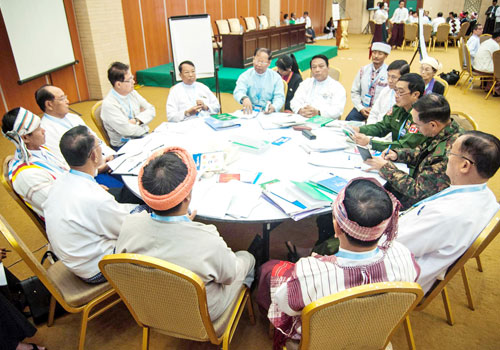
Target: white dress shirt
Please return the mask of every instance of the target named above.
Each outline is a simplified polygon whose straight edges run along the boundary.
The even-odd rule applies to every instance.
[[[399,7],[394,11],[393,16],[391,19],[391,22],[396,23],[405,23],[408,18],[409,13],[407,8],[399,8]]]
[[[433,32],[436,32],[439,24],[446,23],[446,20],[442,17],[437,17],[433,19],[431,23],[433,27]]]
[[[473,69],[483,72],[493,73],[493,52],[500,50],[500,45],[493,39],[491,38],[481,43],[479,48],[475,56],[473,64]]]
[[[321,82],[316,80],[315,78],[308,78],[301,83],[295,93],[293,98],[290,103],[290,107],[294,113],[298,113],[300,109],[309,105],[317,109],[321,112],[321,115],[329,118],[338,119],[343,113],[346,101],[346,92],[344,88],[340,83],[329,76]]]
[[[374,124],[383,120],[383,118],[388,112],[392,110],[392,108],[395,104],[395,91],[388,86],[386,86],[381,90],[372,107],[369,116],[367,120],[367,124]]]
[[[362,67],[357,74],[353,82],[351,89],[351,99],[355,108],[359,111],[368,106],[364,106],[362,101],[365,95],[369,94],[371,83],[375,89],[375,93],[371,98],[369,107],[371,107],[383,88],[387,86],[387,65],[383,64],[376,72],[374,81],[371,80],[373,69],[374,71],[373,63],[371,63]]]
[[[202,83],[196,82],[190,85],[181,82],[170,88],[166,106],[167,120],[171,122],[179,122],[189,118],[191,118],[185,115],[185,111],[196,105],[196,100],[201,100],[209,107],[208,111],[201,111],[195,116],[208,116],[211,114],[217,114],[220,110],[220,104],[216,97],[208,87]]]
[[[381,24],[385,23],[388,18],[388,12],[382,9],[378,9],[375,13],[373,19],[374,20],[376,24]]]
[[[479,36],[475,35],[473,35],[468,39],[467,44],[467,46],[470,52],[471,59],[474,60],[474,58],[476,54],[479,49],[480,45],[480,40]]]

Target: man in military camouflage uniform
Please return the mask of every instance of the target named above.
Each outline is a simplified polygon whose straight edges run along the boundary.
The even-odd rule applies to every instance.
[[[383,178],[387,180],[386,187],[398,198],[405,209],[407,209],[417,202],[449,187],[450,179],[446,174],[447,154],[453,143],[464,131],[457,123],[450,118],[450,105],[442,95],[431,93],[421,98],[414,104],[411,112],[414,123],[423,135],[429,137],[426,141],[414,149],[408,148],[384,151],[381,157],[375,157],[366,161],[372,169],[376,169]],[[391,161],[405,162],[410,168],[410,175],[398,169]]]
[[[364,146],[370,144],[373,150],[382,151],[390,145],[392,149],[407,147],[408,148],[414,148],[423,142],[427,138],[420,133],[413,121],[411,113],[412,106],[418,99],[424,95],[425,83],[421,76],[415,73],[407,73],[400,77],[393,92],[395,95],[396,104],[392,109],[392,113],[385,115],[382,121],[374,124],[357,127],[352,128],[357,132],[354,136],[354,141],[358,144]],[[383,137],[392,132],[392,142],[372,140],[371,136]]]

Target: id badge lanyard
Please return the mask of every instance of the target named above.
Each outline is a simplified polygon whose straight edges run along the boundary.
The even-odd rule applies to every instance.
[[[369,107],[372,99],[373,97],[374,96],[370,95],[370,91],[373,86],[378,80],[380,76],[381,72],[380,70],[379,72],[375,78],[373,80],[368,87],[368,93],[364,95],[363,100],[363,104],[365,107]],[[381,69],[382,69],[382,67],[378,68]],[[372,69],[373,71],[373,66]]]
[[[128,111],[128,117],[129,119],[133,119],[134,118],[131,105],[130,96],[128,95],[127,94],[126,98],[128,102],[128,107],[123,100],[122,96],[121,96],[113,89],[112,88],[112,93],[123,108],[127,111]]]

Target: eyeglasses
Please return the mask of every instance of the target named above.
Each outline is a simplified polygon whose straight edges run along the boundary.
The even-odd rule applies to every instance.
[[[62,96],[54,98],[54,100],[60,101],[64,101],[67,100],[68,96],[66,95],[62,95]]]
[[[267,61],[258,61],[254,60],[253,63],[256,65],[264,66],[269,64],[271,62]]]
[[[96,139],[96,144],[89,152],[88,157],[89,159],[91,155],[94,150],[103,144],[103,141],[99,140],[101,139]]]
[[[395,93],[398,96],[403,96],[411,93],[411,91],[409,91],[405,92],[401,90],[397,90],[396,88]]]
[[[133,75],[132,77],[128,79],[123,81],[125,83],[131,83],[135,82]]]
[[[450,151],[448,151],[447,154],[447,156],[451,155],[462,158],[468,161],[473,165],[476,163],[469,158],[459,154],[454,153]]]

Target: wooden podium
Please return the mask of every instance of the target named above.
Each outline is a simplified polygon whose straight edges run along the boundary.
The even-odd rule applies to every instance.
[[[286,54],[301,50],[305,48],[305,23],[279,26],[261,30],[254,30],[240,34],[230,34],[222,35],[223,59],[223,67],[244,68],[252,65],[254,52],[258,48],[269,48],[272,52],[273,58],[277,55]]]
[[[349,49],[348,40],[348,24],[351,19],[352,18],[346,18],[338,20],[337,30],[336,31],[336,45],[339,50],[342,49]]]

